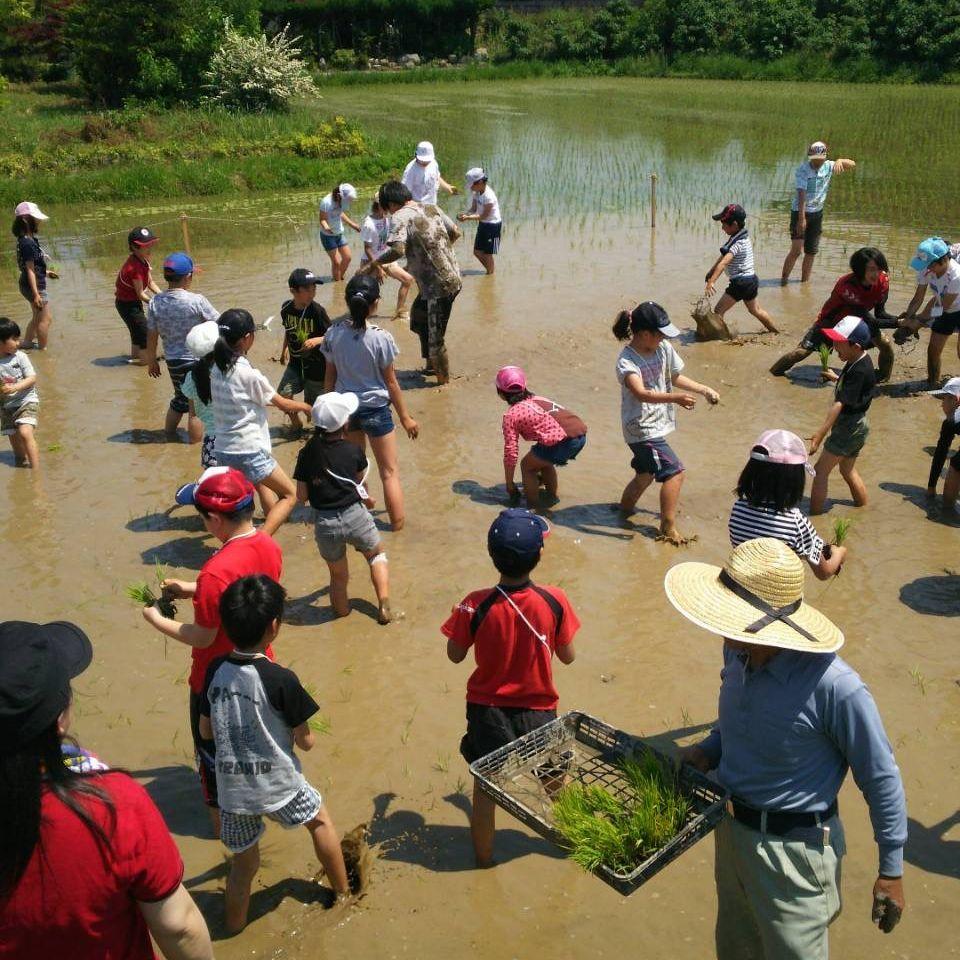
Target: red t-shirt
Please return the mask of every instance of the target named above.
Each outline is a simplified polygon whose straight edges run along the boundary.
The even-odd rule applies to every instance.
[[[218,629],[214,641],[208,648],[192,648],[192,665],[189,681],[190,690],[198,694],[202,692],[207,669],[214,659],[232,653],[235,649],[220,625],[219,604],[222,593],[239,578],[254,574],[264,574],[279,582],[282,571],[282,554],[279,546],[270,536],[259,531],[226,542],[215,555],[204,564],[197,579],[197,589],[193,599],[195,624],[202,627]],[[272,647],[268,647],[265,652],[273,660]]]
[[[150,280],[150,265],[132,253],[122,266],[117,276],[115,291],[115,300],[127,302],[133,302],[140,299],[133,285],[135,279],[139,280],[145,289]]]
[[[520,588],[504,588],[509,600],[496,588],[472,592],[458,604],[441,628],[443,635],[464,648],[473,646],[477,666],[467,682],[467,701],[483,705],[517,707],[532,709],[555,709],[558,703],[558,694],[552,678],[552,657],[557,648],[570,644],[581,624],[562,589],[555,587],[538,587],[528,584]],[[556,611],[538,590],[548,593],[558,606]]]
[[[0,957],[67,958],[71,960],[154,960],[155,956],[145,922],[135,901],[158,902],[177,890],[183,875],[183,862],[163,819],[144,789],[129,776],[115,771],[91,778],[113,801],[116,820],[112,830],[110,814],[104,803],[80,795],[83,802],[111,840],[106,851],[86,824],[49,790],[42,791],[40,840],[25,871],[11,897],[0,904]]]
[[[851,315],[863,318],[875,307],[884,301],[889,291],[889,281],[887,273],[881,271],[876,282],[870,287],[863,286],[852,273],[842,276],[836,283],[830,296],[821,309],[816,322],[819,327],[831,328],[845,316]]]

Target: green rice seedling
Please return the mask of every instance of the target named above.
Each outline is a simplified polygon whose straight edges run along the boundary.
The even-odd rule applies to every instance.
[[[316,714],[308,720],[308,726],[310,730],[316,733],[324,735],[330,735],[332,730],[332,723],[329,717],[321,714]]]
[[[848,536],[853,520],[849,518],[835,518],[833,525],[833,544],[838,546],[843,544]]]
[[[831,350],[826,344],[821,344],[818,350],[822,369],[823,372],[827,372],[829,369]]]

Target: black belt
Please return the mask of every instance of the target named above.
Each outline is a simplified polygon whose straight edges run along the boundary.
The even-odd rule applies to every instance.
[[[757,831],[761,831],[764,812],[766,816],[765,832],[776,836],[785,837],[799,829],[810,828],[817,828],[837,814],[839,808],[835,799],[826,810],[813,812],[771,811],[762,811],[748,806],[736,799],[731,799],[729,810],[737,821]]]

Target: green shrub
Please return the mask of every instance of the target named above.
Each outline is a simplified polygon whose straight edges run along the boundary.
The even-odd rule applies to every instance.
[[[330,59],[330,65],[336,69],[353,69],[360,66],[360,59],[355,51],[351,48],[335,49]]]

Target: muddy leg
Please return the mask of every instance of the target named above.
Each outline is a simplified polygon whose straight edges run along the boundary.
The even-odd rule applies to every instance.
[[[750,314],[760,321],[763,326],[770,332],[775,333],[779,332],[772,319],[768,313],[759,305],[757,297],[752,300],[745,302],[745,306]]]
[[[471,836],[474,850],[476,866],[483,869],[492,865],[493,844],[495,827],[495,803],[480,788],[476,780],[474,784],[473,801],[471,815]]]
[[[34,433],[34,427],[30,424],[18,424],[16,428],[16,435],[20,445],[20,451],[17,457],[18,463],[26,460],[33,469],[39,469],[39,453]],[[17,447],[15,446],[15,454],[17,454]]]
[[[947,335],[931,332],[928,344],[927,357],[928,381],[929,385],[935,388],[939,386],[941,373],[941,357],[944,346],[948,338]]]
[[[945,512],[953,512],[960,489],[960,472],[951,465],[944,482],[943,495],[943,508]]]
[[[389,597],[389,579],[387,555],[383,550],[382,541],[375,550],[364,554],[370,565],[370,576],[378,602],[378,622],[385,625],[390,622],[392,618]]]
[[[826,498],[829,476],[832,471],[840,462],[841,458],[824,450],[818,460],[815,469],[815,476],[811,487],[810,504],[810,515],[816,515],[823,513]]]
[[[333,823],[325,807],[321,806],[320,810],[315,818],[305,825],[311,835],[316,855],[334,890],[340,896],[348,896],[350,892],[346,869],[339,840]]]
[[[679,497],[684,478],[684,471],[675,474],[662,483],[660,494],[660,505],[661,517],[659,538],[678,546],[688,541],[677,530],[675,520]]]
[[[347,589],[349,577],[348,559],[345,555],[337,561],[327,561],[330,577],[330,596],[332,609],[337,617],[346,617],[351,612],[349,602]]]
[[[846,457],[839,460],[839,468],[841,475],[847,484],[856,506],[861,507],[866,505],[868,501],[867,491],[864,483],[856,468],[856,457],[850,458]]]
[[[770,369],[770,373],[775,376],[784,376],[788,370],[811,354],[813,352],[806,349],[799,345],[797,348],[784,355],[773,364]]]
[[[895,356],[891,342],[885,335],[878,334],[873,341],[878,350],[878,382],[887,382],[891,376],[895,360]]]
[[[252,847],[234,855],[226,883],[225,896],[225,925],[228,933],[235,934],[243,930],[247,923],[252,882],[258,870],[260,862],[259,843],[255,843]]]
[[[787,254],[782,267],[781,285],[786,285],[798,258],[800,257],[803,247],[803,237],[792,239],[790,249]]]

